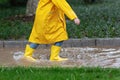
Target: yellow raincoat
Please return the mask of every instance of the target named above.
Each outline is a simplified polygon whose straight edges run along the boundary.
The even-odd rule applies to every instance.
[[[29,42],[41,44],[47,44],[54,43],[59,41],[63,41],[68,39],[68,36],[66,30],[66,23],[64,14],[68,16],[67,17],[71,19],[72,20],[78,17],[76,15],[74,12],[67,2],[65,1],[67,0],[40,0],[38,4],[38,7],[37,7],[35,19],[33,27],[29,40]]]

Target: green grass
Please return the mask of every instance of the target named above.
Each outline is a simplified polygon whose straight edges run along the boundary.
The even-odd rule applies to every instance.
[[[7,21],[7,23],[3,22],[5,21],[0,22],[1,23],[0,26],[1,26],[0,29],[0,38],[3,39],[12,39],[17,40],[15,39],[19,39],[23,38],[21,39],[25,38],[24,39],[28,38],[28,37],[30,34],[32,23],[25,23],[18,20],[19,21],[10,22],[12,21]],[[4,25],[4,23],[5,23],[5,24]]]
[[[0,0],[0,3],[4,3],[8,2],[8,0]]]
[[[30,34],[33,23],[31,22],[25,22],[18,20],[13,21],[9,20],[6,20],[6,18],[8,18],[12,16],[21,15],[23,14],[24,16],[25,12],[25,7],[9,7],[11,8],[8,7],[6,8],[2,8],[2,11],[0,11],[0,15],[1,13],[0,18],[0,39],[17,39],[24,38],[24,39],[28,38],[29,34]]]
[[[0,70],[0,80],[119,80],[120,78],[120,69],[104,68],[84,68],[86,67],[78,68],[62,68],[58,67],[46,68],[25,67],[15,67],[13,68],[9,67],[5,68],[7,67],[1,67]]]
[[[90,38],[94,38],[98,37],[101,38],[112,37],[110,38],[116,37],[120,37],[120,10],[119,3],[120,5],[120,0],[115,0],[117,1],[111,0],[103,0],[105,1],[101,3],[91,4],[85,5],[81,4],[78,6],[72,5],[74,10],[75,10],[78,15],[78,16],[81,20],[81,25],[79,26],[74,25],[73,23],[69,21],[68,24],[68,32],[70,37],[77,38],[82,38],[86,37]]]
[[[77,14],[80,19],[81,19],[81,23],[80,26],[76,26],[72,21],[67,21],[67,30],[70,38],[104,38],[108,38],[120,37],[120,10],[119,3],[120,5],[120,0],[102,0],[93,4],[86,4],[81,1],[83,0],[68,0],[74,10]],[[19,20],[12,21],[8,20],[4,20],[5,18],[9,18],[9,17],[22,14],[24,15],[25,13],[25,7],[11,7],[7,4],[2,7],[0,7],[0,39],[17,39],[24,38],[24,39],[28,38],[32,28],[33,22],[26,22]],[[4,0],[6,1],[8,0]]]

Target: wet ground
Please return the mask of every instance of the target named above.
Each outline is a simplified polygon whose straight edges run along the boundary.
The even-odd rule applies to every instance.
[[[0,65],[3,66],[38,66],[42,67],[47,66],[47,67],[51,66],[55,66],[70,67],[79,67],[83,66],[88,67],[88,66],[91,67],[98,67],[96,66],[105,67],[112,67],[119,68],[120,66],[120,48],[96,48],[88,47],[80,48],[82,47],[78,47],[76,48],[62,48],[60,55],[60,56],[65,57],[67,57],[69,60],[61,62],[49,61],[50,50],[49,48],[47,49],[37,49],[34,54],[33,57],[37,59],[39,61],[37,62],[31,62],[24,59],[23,60],[24,49],[22,48],[0,48]]]

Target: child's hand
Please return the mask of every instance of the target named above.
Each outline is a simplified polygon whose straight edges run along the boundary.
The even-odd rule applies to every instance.
[[[80,22],[79,18],[75,18],[74,21],[75,24],[78,25],[80,24]]]

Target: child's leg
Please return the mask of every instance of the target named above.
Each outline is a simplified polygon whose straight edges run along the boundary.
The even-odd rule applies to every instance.
[[[59,41],[61,42],[57,42],[53,45],[61,47],[63,43],[63,41]]]
[[[59,41],[61,42],[56,42],[55,44],[51,46],[51,53],[50,60],[53,61],[62,61],[67,60],[67,58],[63,58],[59,57],[59,53],[61,49],[61,47],[63,43],[63,41]]]
[[[27,44],[26,47],[24,57],[31,61],[36,61],[32,56],[32,55],[34,51],[38,46],[40,44],[31,43],[29,44]]]
[[[30,47],[34,49],[35,49],[40,45],[35,43],[34,43],[30,43]]]

